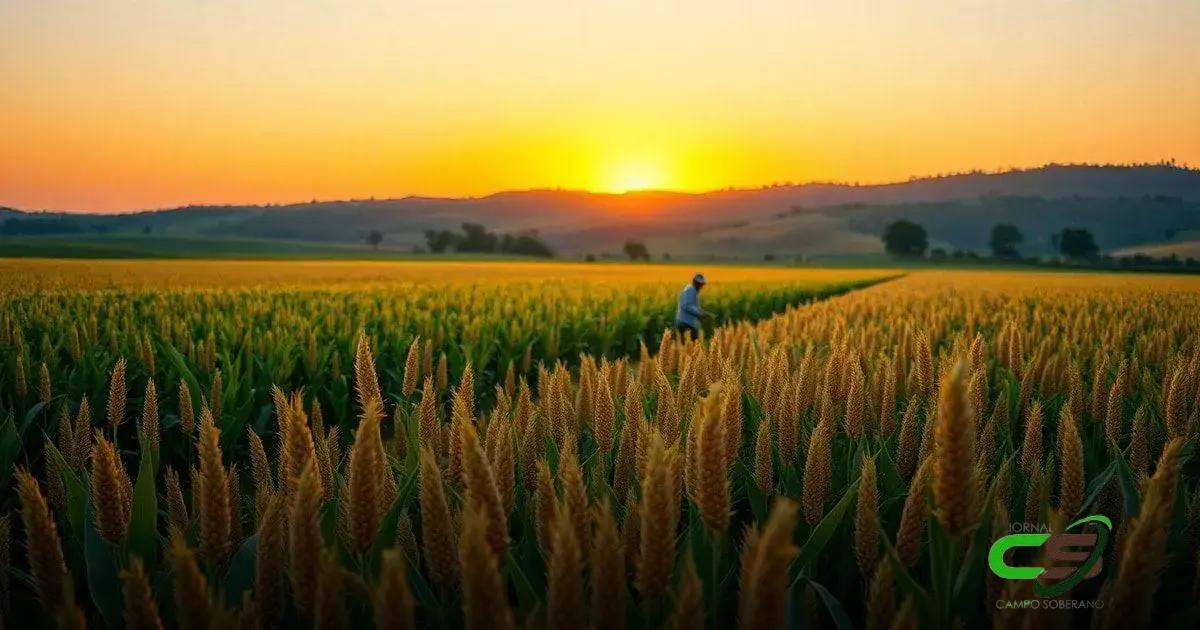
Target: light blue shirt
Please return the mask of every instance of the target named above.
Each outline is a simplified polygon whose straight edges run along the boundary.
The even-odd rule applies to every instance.
[[[679,297],[677,309],[675,316],[676,325],[684,324],[699,330],[699,318],[703,312],[699,304],[698,291],[694,285],[689,283],[682,291]]]

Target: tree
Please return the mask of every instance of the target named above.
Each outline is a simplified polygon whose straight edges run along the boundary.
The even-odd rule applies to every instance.
[[[1085,259],[1092,258],[1098,255],[1099,249],[1092,235],[1088,230],[1080,228],[1065,228],[1056,238],[1059,251],[1065,257],[1071,259]]]
[[[457,251],[471,253],[493,253],[499,251],[499,239],[494,233],[488,232],[483,225],[472,223],[463,223],[461,227],[464,233],[462,239],[457,245]]]
[[[555,254],[551,248],[539,239],[536,230],[524,233],[516,234],[506,234],[501,238],[500,251],[507,254],[552,258]]]
[[[462,240],[461,236],[448,230],[442,230],[438,231],[430,230],[426,230],[425,235],[429,251],[436,253],[443,253],[447,251],[457,251],[458,243]]]
[[[928,240],[926,232],[923,227],[907,220],[902,219],[888,225],[882,237],[887,252],[893,256],[910,257],[922,257],[928,245]]]
[[[536,230],[515,234],[505,234],[501,236],[489,231],[481,224],[463,223],[461,233],[445,230],[436,231],[430,230],[425,232],[428,249],[434,253],[454,252],[467,253],[500,253],[551,258],[555,255],[552,249],[539,238]]]
[[[57,217],[45,218],[37,216],[23,219],[14,217],[6,219],[0,227],[0,233],[11,235],[65,234],[82,232],[84,227],[80,220],[73,217]],[[92,229],[99,231],[99,227],[106,231],[108,226],[93,224]]]
[[[989,245],[993,253],[993,256],[997,258],[1018,258],[1019,254],[1016,246],[1023,241],[1024,236],[1016,226],[1009,224],[996,224],[992,230]]]
[[[378,230],[370,230],[366,238],[366,243],[377,251],[384,238],[383,234]]]
[[[645,244],[639,241],[631,241],[624,243],[624,251],[632,261],[642,260],[649,261],[651,257],[649,252]]]

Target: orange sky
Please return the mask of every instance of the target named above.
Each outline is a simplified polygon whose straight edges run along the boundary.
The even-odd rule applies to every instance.
[[[764,1],[608,2],[409,0],[405,2],[41,2],[10,0],[0,6],[0,204],[28,209],[127,210],[195,203],[272,202],[409,195],[479,195],[502,189],[552,187],[613,191],[647,187],[695,190],[807,180],[886,181],[939,172],[1037,165],[1049,161],[1131,162],[1170,159],[1200,165],[1200,3],[1191,0],[836,2]]]

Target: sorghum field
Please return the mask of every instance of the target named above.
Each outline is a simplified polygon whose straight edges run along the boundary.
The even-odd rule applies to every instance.
[[[661,333],[688,268],[533,265],[500,271],[487,265],[356,263],[172,263],[44,263],[3,263],[0,292],[0,506],[4,620],[14,628],[52,620],[66,627],[251,627],[688,628],[1145,627],[1195,626],[1200,515],[1194,445],[1200,418],[1200,281],[1191,277],[1000,272],[917,272],[895,279],[882,272],[713,268],[703,299],[720,319],[699,343]],[[996,602],[1037,601],[1032,580],[1002,580],[988,570],[988,548],[1017,524],[1058,533],[1086,515],[1104,515],[1114,526],[1100,572],[1059,598],[1084,605],[1005,607]],[[1041,551],[1023,549],[1012,565],[1038,565]]]

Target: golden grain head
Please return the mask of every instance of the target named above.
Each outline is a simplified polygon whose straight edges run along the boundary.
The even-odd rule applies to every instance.
[[[781,627],[787,618],[787,591],[789,566],[801,549],[794,543],[793,534],[797,524],[798,505],[788,499],[777,499],[765,524],[760,529],[756,524],[751,527],[742,544],[738,611],[739,627],[745,629],[764,629]]]
[[[104,538],[113,543],[119,543],[124,539],[129,525],[132,496],[126,485],[126,470],[113,444],[104,437],[103,433],[97,430],[95,434],[96,446],[92,449],[91,482],[91,499],[96,528]]]
[[[975,463],[973,426],[967,397],[964,369],[961,363],[951,369],[941,384],[936,423],[934,429],[934,444],[935,448],[932,477],[934,506],[939,524],[946,533],[953,537],[963,536],[974,523]]]

